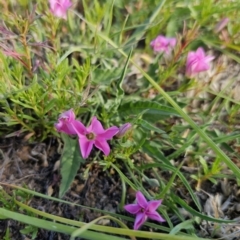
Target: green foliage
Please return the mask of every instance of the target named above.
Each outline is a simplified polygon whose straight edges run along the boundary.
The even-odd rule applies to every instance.
[[[213,184],[217,184],[215,177],[222,177],[221,175],[219,176],[219,174],[223,168],[221,160],[217,158],[213,163],[210,169],[205,159],[201,156],[199,156],[199,162],[202,166],[202,169],[203,173],[199,173],[198,176],[194,175],[190,176],[194,179],[197,180],[197,187],[196,187],[199,191],[201,188],[202,181],[203,182],[207,180],[211,181]]]
[[[35,239],[37,236],[38,231],[38,227],[33,226],[31,225],[27,225],[25,228],[20,231],[22,234],[31,234],[31,239]]]
[[[112,234],[119,234],[134,237],[157,239],[197,239],[195,225],[200,220],[223,223],[227,221],[203,214],[201,205],[194,191],[199,191],[206,180],[216,184],[221,177],[230,177],[238,182],[240,178],[239,168],[235,164],[239,158],[238,148],[240,136],[237,126],[239,111],[239,102],[229,95],[237,77],[232,79],[219,93],[212,90],[212,78],[209,82],[192,80],[184,76],[187,52],[200,46],[207,48],[210,46],[216,55],[220,52],[235,61],[240,62],[236,52],[240,51],[239,40],[239,16],[240,4],[236,1],[221,0],[197,1],[188,0],[174,1],[134,1],[114,1],[86,0],[76,3],[68,13],[67,21],[57,18],[50,12],[47,1],[40,0],[35,7],[34,2],[25,0],[8,2],[0,0],[2,12],[0,32],[0,133],[4,136],[16,136],[16,132],[22,134],[31,133],[34,140],[42,140],[52,137],[60,137],[54,126],[60,113],[73,108],[76,115],[86,126],[92,116],[97,116],[105,127],[120,126],[127,122],[132,123],[132,128],[121,138],[115,137],[111,142],[111,154],[105,158],[97,152],[93,159],[89,158],[88,162],[97,161],[104,172],[113,169],[118,173],[122,183],[121,209],[125,203],[128,188],[142,191],[149,200],[163,198],[163,205],[159,210],[167,222],[165,226],[152,223],[144,224],[157,232],[132,231],[128,229],[110,228],[92,223],[83,227],[84,223],[62,219],[56,216],[38,211],[26,205],[33,196],[28,189],[14,191],[11,197],[0,190],[0,219],[10,218],[27,225],[20,232],[36,239],[38,228],[42,228],[71,235],[73,240],[80,233],[84,239],[123,239]],[[62,152],[60,169],[61,179],[59,198],[63,198],[75,177],[79,168],[85,161],[81,156],[77,138],[61,135],[64,145]],[[178,42],[170,57],[154,53],[148,44],[159,34],[177,38]],[[214,29],[221,19],[227,17],[230,21],[223,31],[217,33]],[[176,189],[183,189],[194,204],[194,208],[176,194]],[[192,110],[193,101],[211,101],[207,107]],[[90,209],[131,222],[132,218],[96,209]],[[187,163],[197,170],[193,175],[182,171],[182,167]],[[182,208],[192,215],[192,220],[185,220],[178,209]],[[73,204],[37,193],[33,193],[37,196],[67,204]],[[128,93],[124,87],[133,84],[137,91]],[[211,95],[208,100],[200,97],[202,90]],[[181,222],[176,225],[170,216],[177,216]],[[231,174],[222,174],[223,167],[231,171]],[[216,128],[212,126],[218,119],[221,126]],[[11,238],[8,227],[4,239]],[[190,99],[187,94],[192,91],[196,91]],[[220,71],[222,67],[219,62],[216,68]],[[221,113],[227,121],[221,121]],[[227,130],[222,130],[223,125]],[[168,178],[162,177],[169,174]]]
[[[64,146],[61,158],[61,176],[62,176],[59,194],[59,196],[61,199],[69,188],[76,175],[79,168],[81,164],[85,162],[83,158],[82,159],[81,154],[79,150],[79,145],[77,139],[72,139],[67,136],[68,135],[62,134],[62,137],[64,142]]]
[[[143,118],[155,122],[161,119],[168,118],[172,115],[178,115],[176,111],[172,108],[167,106],[165,106],[153,101],[135,101],[137,102],[132,102],[124,103],[124,104],[120,106],[119,111],[120,114],[129,115],[129,116],[134,115],[143,114]]]
[[[8,227],[4,236],[3,240],[10,240],[10,231]]]

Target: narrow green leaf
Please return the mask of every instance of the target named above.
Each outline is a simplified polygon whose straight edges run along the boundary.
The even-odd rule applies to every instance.
[[[56,106],[56,103],[57,101],[54,97],[53,100],[52,98],[44,108],[44,113],[46,114],[47,113]]]
[[[88,229],[93,228],[94,225],[97,224],[98,221],[102,219],[109,219],[114,221],[120,225],[123,229],[127,229],[129,230],[127,226],[122,222],[116,218],[112,217],[107,215],[108,216],[102,216],[97,218],[81,227],[82,228],[78,229],[71,234],[71,239],[69,240],[74,240],[76,236],[77,237],[82,235],[82,233],[83,233],[88,230]]]
[[[125,176],[122,172],[115,164],[111,163],[111,166],[117,171],[121,178],[122,179],[127,183],[129,184],[129,187],[130,185],[132,189],[135,189],[135,185]]]
[[[25,192],[42,198],[69,205],[73,206],[72,205],[98,212],[103,214],[107,214],[116,217],[129,221],[133,222],[134,220],[133,218],[119,214],[108,211],[103,210],[96,208],[86,206],[74,203],[58,198],[53,197],[34,191],[27,189],[14,185],[12,185],[0,182],[1,185],[7,186],[16,189],[18,189]],[[55,215],[48,214],[44,212],[34,209],[34,210],[31,208],[27,206],[23,207],[24,205],[25,204],[19,205],[22,203],[18,202],[18,205],[29,211],[29,210],[37,214],[48,218],[66,223],[66,221],[60,221],[64,219]],[[154,228],[158,229],[165,232],[169,232],[170,230],[169,228],[164,226],[146,222],[145,225],[151,227],[154,225]],[[74,226],[81,226],[79,221],[75,221],[67,219],[67,223],[70,224],[74,224]],[[103,226],[98,228],[98,226],[97,226],[93,229],[101,231],[102,227],[105,229],[111,229],[111,227],[107,227]],[[125,231],[125,229],[121,234],[119,228],[117,233],[124,235]],[[112,230],[108,232],[110,233],[114,232]],[[124,181],[129,178],[124,179]],[[134,186],[133,184],[129,186]],[[0,215],[1,217],[1,213],[0,211]]]
[[[11,97],[11,101],[17,104],[19,104],[19,105],[24,107],[27,108],[33,109],[35,107],[31,105],[30,105],[20,101],[21,100],[19,100],[12,98]]]
[[[156,127],[147,121],[143,119],[139,119],[139,122],[142,127],[148,130],[156,132],[160,134],[166,134],[166,132]]]
[[[216,138],[214,138],[214,142],[217,143],[223,143],[234,140],[240,137],[240,134],[238,133],[233,133],[228,135],[222,136],[220,136]]]
[[[179,204],[194,216],[197,216],[204,220],[212,222],[227,223],[235,223],[235,221],[231,220],[218,219],[216,218],[210,217],[206,215],[204,215],[200,213],[192,208],[182,199],[174,194],[172,194],[172,198],[176,201],[175,202]]]
[[[63,152],[61,158],[61,176],[62,176],[60,188],[59,197],[62,198],[63,196],[69,188],[72,182],[76,175],[81,163],[84,163],[84,159],[83,159],[79,150],[79,145],[77,140],[76,139],[72,139],[65,134],[61,134],[64,142],[64,147]]]
[[[147,153],[149,155],[155,159],[155,157],[158,161],[158,162],[160,161],[166,164],[166,165],[170,165],[171,167],[171,163],[170,162],[159,149],[154,146],[151,145],[151,142],[150,144],[148,140],[142,147],[143,152]]]
[[[69,226],[51,221],[49,221],[28,216],[14,212],[1,208],[0,209],[0,215],[2,215],[7,218],[8,218],[27,224],[35,226],[39,228],[45,229],[56,232],[64,233],[69,235],[78,229],[75,227]],[[122,235],[126,235],[139,237],[143,237],[148,239],[175,240],[206,240],[206,239],[188,236],[177,236],[166,234],[154,232],[138,231],[118,228],[119,231],[123,232]],[[122,238],[115,236],[105,234],[88,230],[84,232],[83,232],[81,236],[81,237],[85,239],[96,240],[102,239],[100,240],[123,240],[127,238]],[[97,225],[97,227],[101,227],[99,226]],[[102,228],[105,226],[101,226]]]
[[[171,188],[174,184],[174,181],[179,172],[179,171],[181,168],[184,162],[182,162],[176,169],[166,185],[163,190],[157,197],[157,198],[161,198],[160,199],[165,197],[165,195]]]
[[[187,140],[189,141],[184,142],[182,146],[180,147],[174,152],[166,157],[169,160],[176,158],[181,154],[185,152],[188,147],[192,145],[195,140],[198,136],[199,135],[195,134],[189,139]]]
[[[145,144],[143,148],[152,158],[158,160],[155,162],[160,161],[161,163],[161,165],[158,164],[160,163],[151,164],[147,164],[142,167],[142,169],[146,169],[150,168],[159,167],[162,169],[171,170],[169,171],[175,172],[177,171],[177,173],[178,176],[189,192],[194,202],[200,211],[201,211],[201,206],[196,197],[188,181],[180,171],[179,171],[173,166],[171,164],[162,154],[159,150],[154,147],[149,145],[150,144]]]
[[[158,121],[158,120],[166,118],[172,115],[174,115],[179,116],[175,110],[171,107],[166,106],[153,101],[139,101],[135,102],[128,102],[120,106],[119,110],[119,114],[128,115],[137,115],[145,111],[144,115],[143,113],[143,118],[150,121]]]
[[[66,52],[58,59],[57,66],[61,66],[59,65],[70,55],[75,52],[82,52],[83,49],[90,49],[93,47],[88,47],[83,45],[80,45],[72,47]]]
[[[132,50],[134,49],[131,49],[131,50],[126,61],[125,65],[121,74],[120,78],[117,83],[118,89],[118,96],[121,97],[124,95],[124,91],[122,87],[122,83],[126,75],[128,66],[129,65],[129,61],[132,54]]]
[[[125,44],[127,46],[131,46],[131,47],[135,44],[143,37],[145,33],[151,26],[155,19],[159,16],[160,12],[162,9],[166,1],[167,0],[161,0],[153,13],[141,26],[137,28],[129,39]]]
[[[106,29],[106,34],[109,35],[110,33],[110,32],[112,25],[113,15],[113,11],[115,0],[112,0],[111,4],[109,0],[109,9],[107,9],[108,13],[108,14],[105,15],[105,19],[107,20]]]
[[[175,235],[176,234],[183,229],[194,229],[193,222],[194,224],[194,220],[192,219],[188,220],[187,220],[177,225],[173,228],[169,234]]]
[[[205,159],[201,156],[200,155],[199,160],[203,168],[204,173],[207,174],[209,171],[207,163]]]
[[[18,221],[22,223],[28,224],[39,228],[46,229],[51,231],[58,232],[71,235],[75,230],[76,232],[77,228],[54,222],[36,218],[14,212],[1,208],[0,209],[0,216],[2,216]],[[123,238],[118,237],[105,234],[97,232],[87,230],[82,233],[81,237],[85,239],[93,240],[97,240],[101,239],[103,240],[107,240],[110,238],[114,240],[123,240]]]
[[[33,121],[35,121],[37,120],[29,115],[24,114],[20,114],[21,118]]]

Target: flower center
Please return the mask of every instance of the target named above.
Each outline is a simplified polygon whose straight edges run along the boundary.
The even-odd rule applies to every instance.
[[[145,211],[145,209],[143,208],[141,208],[140,212],[144,213]]]
[[[68,122],[69,120],[69,118],[67,117],[63,117],[61,118],[63,122]]]
[[[96,136],[92,133],[87,133],[89,134],[86,134],[87,139],[89,140],[93,140],[95,137]]]

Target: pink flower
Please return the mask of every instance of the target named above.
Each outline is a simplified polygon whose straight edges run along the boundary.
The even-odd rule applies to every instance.
[[[78,135],[80,148],[82,155],[83,158],[87,158],[89,155],[94,145],[104,153],[105,155],[109,155],[110,151],[110,148],[107,142],[107,140],[113,139],[111,138],[118,133],[119,129],[115,126],[111,127],[107,129],[103,129],[102,124],[98,121],[96,117],[93,117],[91,123],[88,127],[85,127],[80,121],[76,120],[75,119],[75,115],[72,109],[69,110],[61,114],[58,120],[58,123],[55,124],[56,129],[61,132],[63,132],[67,134],[74,134]]]
[[[119,131],[116,136],[119,138],[123,137],[130,129],[132,126],[130,123],[126,123],[122,125],[119,129]]]
[[[63,132],[67,134],[77,134],[76,130],[77,129],[75,128],[84,130],[85,128],[83,124],[80,121],[76,120],[75,119],[75,115],[72,109],[69,110],[61,114],[60,115],[58,121],[59,122],[55,124],[56,129],[60,132]]]
[[[191,52],[188,53],[186,65],[186,75],[190,77],[191,77],[200,72],[208,70],[210,67],[209,62],[210,62],[215,58],[212,56],[206,56],[204,51],[203,48],[199,47],[196,52],[191,51]]]
[[[87,158],[89,155],[93,147],[93,145],[99,149],[107,156],[110,152],[110,148],[107,142],[107,140],[113,139],[111,138],[115,135],[116,135],[119,130],[116,126],[111,127],[105,130],[103,129],[102,124],[98,121],[96,117],[93,117],[91,123],[88,127],[84,127],[84,129],[80,128],[76,128],[79,139],[80,148],[82,155],[83,158]]]
[[[142,224],[149,218],[156,221],[163,222],[165,221],[159,214],[156,210],[161,205],[162,201],[163,200],[154,200],[147,202],[147,201],[144,196],[139,190],[136,194],[136,204],[129,204],[125,206],[124,205],[124,209],[132,214],[136,214],[136,218],[134,224],[134,230],[135,230],[139,229]]]
[[[60,18],[67,19],[67,11],[70,7],[72,4],[70,0],[49,0],[50,6],[50,10],[55,16]]]
[[[157,52],[163,52],[167,54],[169,54],[172,49],[176,44],[176,38],[170,38],[160,35],[158,36],[152,41],[151,41],[150,45],[156,53]]]

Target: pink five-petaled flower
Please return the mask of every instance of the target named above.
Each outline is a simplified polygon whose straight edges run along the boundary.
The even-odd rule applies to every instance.
[[[134,224],[134,230],[136,230],[140,228],[140,227],[148,218],[156,221],[163,222],[165,221],[156,210],[161,205],[162,201],[163,200],[152,200],[148,202],[147,201],[144,196],[139,190],[136,194],[136,204],[129,204],[124,206],[124,209],[132,214],[136,215],[136,218]]]
[[[176,44],[176,38],[170,38],[161,35],[157,36],[153,41],[151,41],[150,45],[153,49],[155,52],[159,52],[169,54],[172,49]]]
[[[72,4],[70,0],[49,0],[50,6],[50,10],[55,16],[60,18],[67,19],[67,11],[70,7]]]
[[[82,155],[83,158],[87,158],[89,155],[94,145],[99,149],[106,155],[109,155],[110,151],[110,148],[107,142],[107,140],[113,139],[111,138],[118,133],[119,129],[115,126],[111,127],[107,129],[103,129],[102,124],[98,121],[96,117],[93,117],[91,123],[88,127],[85,127],[80,121],[76,120],[75,119],[75,115],[72,109],[71,109],[59,115],[58,123],[55,124],[56,129],[61,132],[63,132],[67,134],[78,134],[80,148]]]
[[[210,67],[209,62],[210,62],[215,58],[212,56],[206,56],[204,51],[203,48],[199,47],[196,52],[191,51],[191,52],[188,53],[186,65],[186,75],[190,77],[194,76],[195,75],[200,72],[208,70]]]
[[[96,117],[93,117],[91,123],[87,128],[83,124],[82,127],[79,126],[76,128],[79,139],[80,148],[82,155],[83,158],[87,158],[89,155],[93,147],[93,145],[102,151],[106,156],[110,154],[110,149],[109,145],[106,141],[112,139],[113,136],[116,135],[119,130],[118,127],[114,126],[109,128],[105,130],[102,126],[102,124],[98,121]]]

